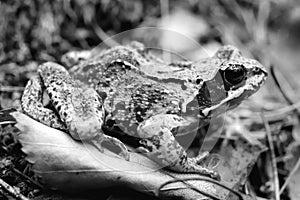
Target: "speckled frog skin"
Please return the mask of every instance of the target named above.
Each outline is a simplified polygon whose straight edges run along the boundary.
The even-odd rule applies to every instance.
[[[126,46],[117,46],[91,57],[87,56],[72,66],[68,71],[60,65],[48,62],[40,65],[36,76],[31,79],[27,85],[22,98],[22,106],[25,113],[37,120],[52,127],[67,131],[76,139],[92,141],[101,150],[101,142],[107,140],[121,148],[122,156],[129,160],[125,145],[118,140],[103,133],[103,128],[110,130],[120,130],[125,134],[139,138],[139,151],[147,152],[148,157],[173,171],[184,172],[194,172],[209,176],[217,179],[219,174],[198,164],[209,154],[205,153],[193,158],[189,158],[185,151],[175,139],[173,134],[187,134],[193,129],[198,128],[206,123],[210,118],[223,112],[224,105],[228,110],[234,108],[246,98],[257,91],[266,79],[267,73],[264,67],[257,61],[243,57],[238,49],[232,46],[225,46],[219,49],[213,57],[194,62],[183,62],[167,63],[152,55],[140,43],[134,42]],[[43,90],[49,95],[51,107],[45,107],[43,101]],[[72,57],[73,64],[76,58]]]

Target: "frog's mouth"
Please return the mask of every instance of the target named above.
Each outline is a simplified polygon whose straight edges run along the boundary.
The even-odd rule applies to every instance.
[[[208,84],[212,85],[217,83],[216,82],[212,82],[204,84],[202,88],[199,91],[199,97],[198,99],[200,115],[201,118],[209,118],[218,115],[236,107],[244,100],[256,92],[264,83],[267,77],[267,74],[264,70],[259,73],[251,73],[247,74],[247,78],[238,86],[232,87],[226,87],[223,79],[223,85],[215,85],[213,89],[209,89]]]

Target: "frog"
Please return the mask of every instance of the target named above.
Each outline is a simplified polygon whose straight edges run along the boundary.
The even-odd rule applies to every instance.
[[[258,60],[244,57],[239,49],[231,45],[221,46],[212,57],[195,61],[188,60],[167,62],[150,52],[142,43],[132,42],[126,45],[115,46],[97,53],[71,54],[73,55],[81,55],[77,58],[72,57],[71,62],[63,65],[52,62],[43,63],[38,67],[37,74],[31,78],[25,88],[21,101],[23,112],[43,124],[68,132],[74,139],[91,142],[102,152],[102,141],[108,141],[122,150],[120,155],[130,161],[127,146],[117,138],[107,135],[104,130],[115,132],[138,138],[137,152],[144,152],[147,157],[171,171],[183,173],[196,173],[216,179],[220,179],[219,173],[202,165],[202,161],[209,156],[209,152],[203,152],[195,157],[188,157],[187,152],[174,137],[178,134],[190,134],[191,130],[196,130],[208,123],[214,117],[218,116],[224,112],[224,107],[228,110],[233,109],[258,90],[263,84],[267,77],[267,70]],[[45,92],[49,97],[50,106],[46,107],[43,98]],[[70,54],[64,57],[65,62]]]

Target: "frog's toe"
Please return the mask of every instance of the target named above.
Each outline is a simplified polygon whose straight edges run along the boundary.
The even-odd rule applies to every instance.
[[[145,154],[151,152],[149,150],[144,147],[137,147],[136,150],[137,153],[144,153]]]
[[[211,173],[209,175],[210,177],[216,180],[220,181],[221,179],[221,177],[219,173],[215,171],[211,170]]]
[[[208,151],[207,151],[200,153],[197,157],[193,158],[197,164],[199,164],[210,155]]]
[[[102,153],[104,153],[104,150],[102,146],[101,147],[101,142],[100,142],[97,140],[91,140],[91,143]]]
[[[208,176],[216,180],[221,180],[220,174],[214,170],[209,169],[205,167],[199,166],[198,165],[197,170],[198,172],[203,175]]]
[[[127,161],[129,161],[130,157],[130,155],[128,151],[129,150],[123,150],[125,151],[121,150],[122,151],[118,154],[125,159]]]
[[[116,138],[106,135],[104,135],[104,140],[110,142],[116,146],[120,148],[121,152],[118,154],[126,160],[128,161],[130,157],[129,155],[129,151],[128,150],[124,143],[123,143],[119,140]]]

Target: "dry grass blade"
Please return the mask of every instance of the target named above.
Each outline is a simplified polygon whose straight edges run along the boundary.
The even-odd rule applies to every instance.
[[[268,19],[270,15],[270,2],[268,1],[260,1],[258,5],[258,13],[256,22],[257,22],[255,38],[257,42],[265,42],[267,37],[267,28]]]
[[[265,117],[268,118],[272,118],[275,114],[276,116],[281,115],[285,115],[291,112],[293,112],[298,109],[300,109],[300,102],[297,102],[295,103],[285,107],[280,108],[276,110],[272,110],[271,112],[265,113]]]
[[[15,110],[17,109],[12,108],[8,109],[0,110],[0,125],[9,124],[15,124],[16,122],[15,118],[10,115],[10,113],[17,111]]]
[[[0,125],[14,124],[17,122],[14,121],[0,121]]]
[[[29,199],[22,195],[19,191],[15,190],[15,189],[0,178],[0,185],[2,189],[3,189],[7,192],[13,197],[16,199],[21,200],[29,200]]]
[[[110,47],[115,47],[113,46],[121,45],[116,41],[111,38],[113,37],[111,37],[108,35],[106,33],[97,23],[93,23],[93,24],[92,28],[93,26],[94,31],[101,41]]]
[[[267,138],[269,145],[271,155],[271,159],[273,171],[273,178],[275,189],[275,200],[280,200],[279,183],[278,172],[276,159],[275,154],[274,146],[272,141],[271,130],[271,129],[268,122],[265,117],[263,113],[261,113],[261,117],[263,121],[265,128],[267,136]]]
[[[170,189],[163,190],[162,188],[167,185],[173,183],[177,182],[181,182],[185,184],[191,189],[204,195],[214,200],[220,200],[220,198],[218,197],[216,197],[203,191],[201,191],[185,181],[195,181],[197,180],[202,181],[206,181],[217,185],[223,188],[228,190],[234,194],[239,198],[237,199],[243,200],[243,198],[241,194],[239,192],[235,191],[228,187],[222,184],[221,183],[211,179],[205,178],[192,178],[178,179],[175,177],[173,177],[177,179],[169,181],[168,181],[161,185],[158,190],[158,195],[161,191],[165,191]],[[175,189],[177,188],[172,188],[172,190]]]
[[[18,170],[14,168],[11,170],[13,171],[19,175],[26,179],[30,182],[37,187],[41,189],[44,188],[41,184],[31,178]]]
[[[169,17],[169,0],[160,0],[160,6],[161,16],[164,18]],[[170,54],[169,54],[164,51],[162,51],[162,56],[164,60],[170,61],[171,59]]]
[[[1,86],[0,88],[0,92],[22,92],[24,89],[24,87],[12,86]]]
[[[164,16],[168,16],[169,14],[169,1],[167,0],[160,0],[161,11],[161,15]]]

